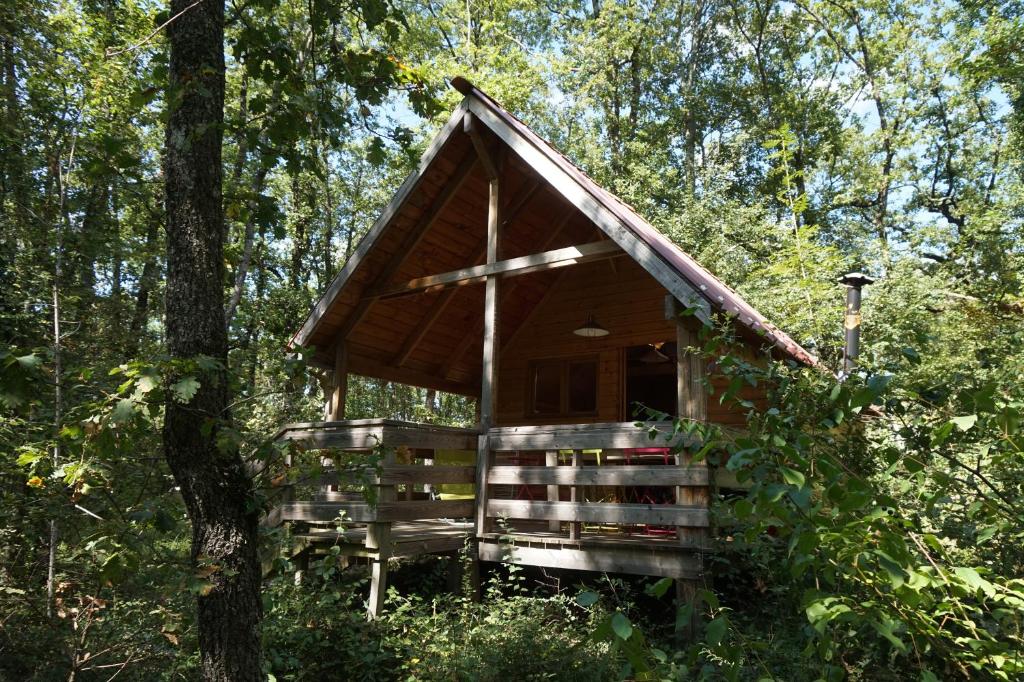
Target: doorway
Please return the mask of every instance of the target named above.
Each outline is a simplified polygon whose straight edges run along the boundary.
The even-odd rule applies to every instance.
[[[625,350],[625,418],[630,419],[645,415],[637,412],[639,406],[673,415],[677,414],[676,345],[675,341],[668,341],[629,347]]]

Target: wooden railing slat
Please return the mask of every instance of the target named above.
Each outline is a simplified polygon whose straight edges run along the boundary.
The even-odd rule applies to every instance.
[[[502,427],[492,428],[488,432],[491,449],[497,451],[529,450],[598,449],[619,449],[668,447],[670,437],[672,445],[689,445],[696,441],[692,437],[682,434],[674,434],[674,426],[668,422],[651,423],[649,428],[640,428],[633,421],[608,423]],[[655,437],[651,439],[651,428],[655,433]]]
[[[473,500],[422,500],[420,501],[404,501],[382,502],[375,506],[359,502],[293,502],[285,503],[274,509],[268,517],[272,517],[282,522],[293,521],[316,522],[330,522],[337,518],[340,512],[344,511],[344,521],[356,523],[369,523],[383,521],[405,521],[444,518],[460,518],[472,516],[473,510]]]
[[[558,502],[515,500],[492,500],[487,502],[487,516],[492,517],[504,516],[515,519],[554,520],[589,523],[628,524],[643,524],[694,527],[707,527],[710,521],[707,508],[670,505],[629,504],[573,502]]]
[[[705,466],[682,467],[657,465],[651,466],[624,465],[620,466],[591,466],[575,467],[553,466],[495,466],[488,472],[488,484],[521,485],[582,485],[605,486],[707,486],[709,482],[709,471]]]

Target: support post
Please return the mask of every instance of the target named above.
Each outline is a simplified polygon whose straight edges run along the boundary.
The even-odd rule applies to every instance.
[[[294,557],[295,570],[293,577],[294,584],[297,586],[301,585],[309,568],[309,558],[310,550],[307,548]]]
[[[703,422],[707,421],[707,392],[704,383],[706,365],[701,350],[699,335],[692,329],[690,320],[676,315],[677,345],[677,405],[680,418]],[[699,568],[702,564],[702,555],[707,535],[706,529],[681,526],[676,529],[679,545],[695,551]],[[707,507],[709,503],[708,487],[678,486],[676,490],[676,505],[693,507]],[[699,580],[678,579],[676,592],[678,607],[693,603],[700,584]],[[694,607],[689,624],[684,625],[678,634],[685,640],[692,641],[696,635],[700,620]],[[676,454],[676,465],[685,467],[692,465],[691,455],[685,451]],[[671,309],[675,310],[675,301]]]
[[[367,525],[366,546],[368,550],[376,550],[376,555],[371,561],[371,582],[368,606],[368,620],[375,620],[382,611],[387,589],[388,564],[392,548],[392,531],[390,522],[382,522],[376,521]],[[377,485],[377,504],[394,502],[396,498],[395,485]],[[387,452],[383,461],[384,466],[396,464],[395,452]]]
[[[489,470],[493,459],[489,443],[489,438],[486,431],[478,436],[476,484],[475,498],[476,510],[475,535],[479,537],[486,533],[490,532],[493,525],[493,519],[487,518],[488,487],[487,482]]]
[[[570,533],[570,539],[579,540],[581,536],[582,526],[581,522],[571,522],[569,527]],[[581,451],[574,449],[572,452],[572,466],[576,468],[581,467]],[[574,485],[571,487],[570,502],[579,502],[579,486]]]
[[[330,398],[326,417],[328,421],[337,421],[344,420],[348,385],[348,359],[347,344],[344,339],[340,339],[335,348],[335,364],[333,378],[333,388]]]
[[[547,500],[553,502],[558,502],[560,498],[558,485],[547,485]],[[547,451],[545,454],[545,465],[549,467],[558,466],[558,451]],[[561,522],[557,520],[548,520],[549,531],[556,533],[560,532],[561,528]]]
[[[481,395],[478,405],[481,434],[478,441],[476,504],[477,508],[476,531],[477,537],[489,531],[490,521],[486,516],[487,498],[487,478],[493,457],[490,449],[488,430],[494,426],[497,389],[498,367],[499,330],[498,289],[499,281],[496,276],[487,276],[485,284],[485,295]],[[499,253],[501,216],[500,211],[500,161],[496,163],[489,151],[471,114],[467,114],[464,120],[464,130],[471,138],[479,159],[489,178],[486,254],[486,264],[493,264],[498,261]]]

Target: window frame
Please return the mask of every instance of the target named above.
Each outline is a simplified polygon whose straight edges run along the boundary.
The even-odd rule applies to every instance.
[[[528,361],[527,374],[525,417],[532,418],[594,417],[599,415],[600,380],[600,357],[596,355],[587,355],[557,358],[541,358]],[[590,363],[594,368],[594,409],[585,411],[570,411],[570,366]],[[557,412],[539,412],[536,408],[536,383],[538,368],[555,366],[559,368],[559,408]]]

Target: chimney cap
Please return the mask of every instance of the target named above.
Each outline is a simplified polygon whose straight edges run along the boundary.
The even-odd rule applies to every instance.
[[[839,283],[843,284],[849,287],[854,287],[859,288],[865,285],[873,284],[876,280],[872,277],[862,272],[852,272],[844,275],[839,279]]]

